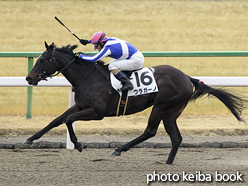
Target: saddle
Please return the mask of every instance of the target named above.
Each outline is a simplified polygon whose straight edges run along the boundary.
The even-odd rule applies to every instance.
[[[111,71],[110,74],[110,79],[112,87],[119,93],[120,97],[117,109],[117,116],[124,115],[126,110],[126,106],[128,101],[128,97],[133,96],[137,96],[151,93],[158,92],[158,88],[153,74],[155,69],[151,68],[143,68],[138,70],[132,71],[126,71],[124,72],[130,80],[134,87],[132,90],[122,92],[121,89],[122,85],[121,83],[115,76]]]
[[[157,92],[158,92],[157,84],[156,83],[153,73],[154,73],[154,69],[152,68],[141,68],[143,69],[132,71],[125,71],[125,72],[127,76],[130,80],[134,87],[133,89],[128,91],[128,96],[135,96],[152,93]],[[120,91],[120,89],[122,86],[121,82],[118,80],[112,72],[110,72],[110,79],[112,87],[120,94],[120,97],[122,95],[122,91]]]

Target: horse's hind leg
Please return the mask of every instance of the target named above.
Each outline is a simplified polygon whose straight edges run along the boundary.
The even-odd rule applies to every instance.
[[[160,116],[161,111],[157,107],[153,107],[151,114],[149,118],[148,125],[143,134],[137,138],[126,144],[115,150],[112,154],[113,155],[121,155],[122,150],[123,151],[126,151],[138,144],[156,135],[157,130],[160,122],[161,120],[161,114]]]
[[[163,119],[164,126],[166,131],[170,137],[172,145],[172,148],[168,158],[166,162],[166,164],[172,164],[177,153],[179,147],[182,141],[182,137],[179,130],[177,126],[176,120],[179,115],[177,116],[171,115],[167,115],[169,116],[165,116]]]

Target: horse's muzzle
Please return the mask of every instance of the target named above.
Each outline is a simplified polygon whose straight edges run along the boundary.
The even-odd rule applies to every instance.
[[[28,76],[26,77],[26,81],[27,81],[29,85],[37,85],[39,81],[39,79],[38,78],[34,79],[32,77]]]

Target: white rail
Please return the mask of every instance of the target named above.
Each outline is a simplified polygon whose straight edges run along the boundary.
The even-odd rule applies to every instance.
[[[202,77],[196,76],[198,77],[193,77],[199,79],[209,86],[216,86],[235,87],[244,87],[248,86],[248,77],[243,77],[232,76],[226,77],[216,76]],[[0,77],[0,87],[28,87],[30,86],[25,79],[25,77]],[[71,87],[71,84],[63,77],[55,77],[51,79],[48,79],[48,81],[40,81],[38,85],[38,87]]]

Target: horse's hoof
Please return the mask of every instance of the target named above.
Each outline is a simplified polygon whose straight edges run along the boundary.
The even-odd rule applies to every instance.
[[[116,156],[120,156],[121,154],[121,152],[117,152],[116,150],[114,151],[113,151],[111,155]]]
[[[76,149],[80,152],[82,152],[83,148],[81,143],[79,143],[76,145]]]
[[[25,144],[32,145],[33,143],[33,142],[29,140],[26,140],[22,143]]]

